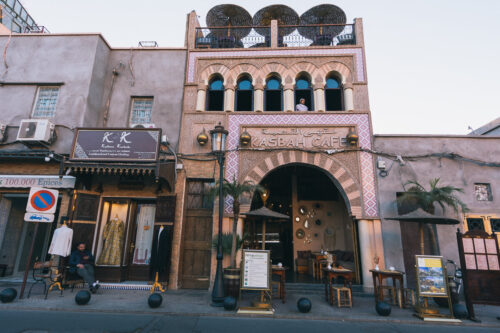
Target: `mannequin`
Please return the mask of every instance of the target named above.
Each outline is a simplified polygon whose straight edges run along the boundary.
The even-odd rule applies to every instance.
[[[117,213],[114,218],[110,219],[106,224],[102,233],[103,245],[101,253],[97,262],[98,265],[113,265],[117,266],[121,264],[124,232],[125,231],[124,222],[120,219]]]
[[[159,273],[161,280],[163,281],[167,279],[170,268],[171,244],[172,238],[172,234],[173,226],[170,225],[155,227],[151,257],[151,276],[153,280],[155,276],[155,273]]]
[[[66,219],[62,218],[63,222],[62,226],[55,230],[52,239],[48,252],[49,254],[58,255],[64,257],[68,257],[71,253],[71,249],[73,234],[73,230],[66,225]]]

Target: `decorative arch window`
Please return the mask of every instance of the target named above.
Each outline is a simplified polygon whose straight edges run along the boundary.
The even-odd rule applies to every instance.
[[[325,101],[326,111],[339,111],[343,110],[343,100],[342,87],[338,79],[331,75],[327,77],[325,88]]]
[[[244,76],[238,80],[237,85],[235,97],[236,111],[253,111],[253,88],[251,79],[247,76]]]
[[[272,76],[266,81],[265,94],[265,111],[283,111],[282,94],[282,88],[281,79],[276,76]]]
[[[313,93],[311,84],[309,79],[306,75],[301,75],[296,79],[295,90],[295,102],[296,108],[295,106],[296,111],[309,111],[313,110]],[[305,99],[305,105],[307,106],[307,110],[299,105],[301,99]]]
[[[209,82],[208,90],[207,95],[207,104],[206,111],[223,111],[224,105],[224,90],[223,79],[219,76],[214,76]]]

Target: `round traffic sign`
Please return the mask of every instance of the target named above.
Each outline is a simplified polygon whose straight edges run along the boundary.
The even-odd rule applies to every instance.
[[[39,211],[45,211],[49,210],[53,207],[56,202],[56,199],[54,195],[50,192],[46,190],[41,190],[34,193],[31,198],[31,204],[33,208]]]

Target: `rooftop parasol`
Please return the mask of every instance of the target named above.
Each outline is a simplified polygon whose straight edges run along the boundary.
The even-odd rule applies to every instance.
[[[424,255],[424,236],[423,225],[424,223],[431,224],[438,224],[455,225],[460,223],[457,219],[441,216],[437,216],[429,213],[420,208],[416,209],[416,210],[409,213],[398,216],[392,217],[387,217],[384,219],[391,220],[396,220],[402,222],[410,222],[419,223],[420,243],[421,254]]]
[[[220,37],[227,37],[232,36],[239,39],[243,38],[251,31],[252,19],[251,15],[243,8],[239,6],[230,4],[224,4],[222,5],[218,5],[210,9],[206,17],[206,22],[209,27],[227,27],[227,29],[211,29],[212,33]],[[233,27],[236,29],[231,29]]]
[[[340,33],[341,33],[345,26],[343,26],[346,22],[346,15],[342,9],[334,5],[327,4],[323,4],[311,8],[300,16],[300,25],[316,25],[339,24],[338,26],[308,27],[299,27],[298,30],[301,35],[310,39],[314,39],[319,35],[330,35],[332,39]]]
[[[253,17],[253,26],[261,26],[270,27],[271,23],[271,20],[278,20],[278,26],[294,25],[298,25],[299,21],[299,17],[297,13],[291,8],[287,6],[283,5],[270,5],[259,10]],[[288,27],[290,28],[279,29],[279,35],[284,36],[290,34],[297,28],[293,27]],[[258,33],[262,35],[267,35],[267,28],[254,28]]]
[[[253,210],[243,214],[241,215],[245,215],[250,218],[260,218],[263,220],[262,231],[262,249],[265,249],[266,224],[267,220],[272,219],[278,220],[283,219],[289,219],[289,216],[271,210],[264,206],[258,209],[254,210]]]

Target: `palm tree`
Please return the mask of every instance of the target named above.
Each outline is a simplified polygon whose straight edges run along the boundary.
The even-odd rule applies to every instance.
[[[230,267],[236,268],[236,259],[237,237],[237,227],[240,211],[240,197],[244,194],[251,194],[254,192],[262,193],[264,189],[261,185],[255,184],[250,181],[244,181],[243,183],[239,183],[234,177],[230,183],[228,180],[224,179],[223,184],[223,193],[224,197],[231,196],[233,199],[233,214],[232,237],[231,248]],[[219,194],[219,182],[211,189],[210,193],[211,197],[215,197],[218,192]]]
[[[438,204],[445,213],[447,207],[452,207],[456,214],[459,212],[459,208],[464,212],[468,211],[467,205],[457,197],[455,193],[464,193],[463,189],[451,186],[437,186],[441,178],[434,178],[429,181],[430,188],[428,192],[421,184],[416,181],[408,181],[403,186],[405,192],[397,198],[397,203],[415,205],[418,207],[431,214],[435,214],[435,204]],[[436,238],[434,231],[434,229],[427,225],[429,230],[430,236],[432,240],[432,246],[436,254],[438,250]]]
[[[468,211],[466,204],[459,199],[454,193],[464,193],[463,189],[451,186],[438,186],[440,178],[430,179],[429,185],[431,190],[427,191],[421,184],[416,181],[409,181],[403,185],[405,191],[401,196],[397,198],[398,203],[408,203],[406,202],[415,203],[420,208],[431,214],[435,214],[435,208],[434,204],[436,203],[445,211],[447,206],[452,207],[456,214],[459,212],[459,208],[464,212]]]

